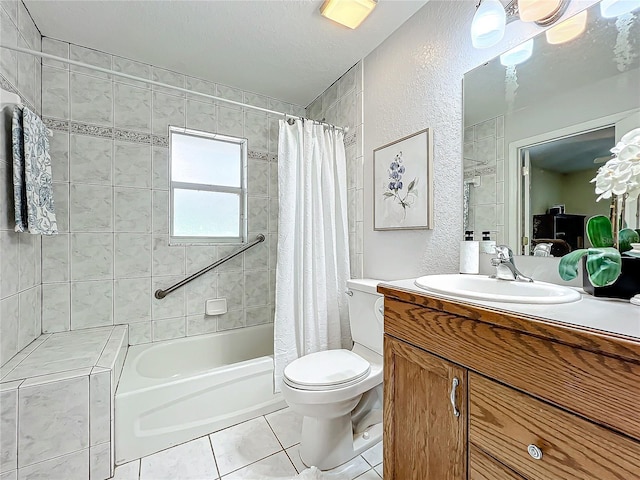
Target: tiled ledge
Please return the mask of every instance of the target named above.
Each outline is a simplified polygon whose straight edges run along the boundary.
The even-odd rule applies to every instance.
[[[113,441],[114,396],[128,347],[128,329],[126,325],[120,325],[42,335],[6,363],[0,371],[0,391],[2,411],[2,429],[0,465],[0,475],[15,473],[20,477],[35,476],[65,478],[78,477],[97,480],[109,479],[112,474],[114,456]]]

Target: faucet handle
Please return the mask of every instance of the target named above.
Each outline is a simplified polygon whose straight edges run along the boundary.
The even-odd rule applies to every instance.
[[[513,252],[509,246],[505,245],[496,245],[495,247],[495,251],[499,259],[507,261],[513,261]]]

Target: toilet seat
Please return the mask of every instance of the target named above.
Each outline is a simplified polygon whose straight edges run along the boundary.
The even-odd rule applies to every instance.
[[[359,355],[349,350],[341,349],[313,353],[302,357],[295,360],[285,367],[283,379],[286,384],[294,388],[305,390],[321,391],[342,388],[356,384],[369,375],[371,368],[370,363]]]

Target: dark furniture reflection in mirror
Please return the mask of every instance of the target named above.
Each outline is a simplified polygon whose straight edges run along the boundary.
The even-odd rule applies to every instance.
[[[552,243],[551,254],[554,256],[561,256],[574,250],[584,248],[585,222],[586,215],[564,214],[542,214],[533,216],[533,230],[532,249],[538,243],[542,241]]]

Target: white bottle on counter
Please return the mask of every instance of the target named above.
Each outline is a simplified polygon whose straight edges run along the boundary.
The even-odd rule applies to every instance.
[[[459,270],[461,274],[479,274],[479,262],[480,242],[473,240],[473,231],[465,231],[465,241],[460,242],[460,268]]]

